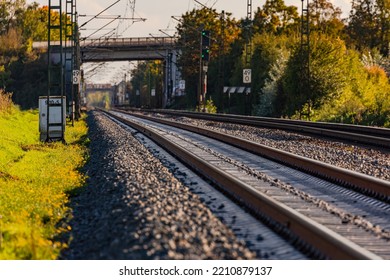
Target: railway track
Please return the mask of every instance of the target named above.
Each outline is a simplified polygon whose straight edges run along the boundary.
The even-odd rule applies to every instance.
[[[243,125],[247,125],[264,128],[279,129],[312,135],[337,139],[345,141],[352,142],[375,147],[380,147],[390,149],[390,129],[355,125],[341,124],[336,123],[314,122],[273,118],[258,117],[237,115],[213,114],[195,112],[171,110],[156,110],[144,110],[137,110],[140,112],[146,112],[200,119],[211,121],[226,122]],[[130,110],[125,107],[124,110]]]
[[[242,150],[190,132],[182,132],[182,124],[174,124],[181,129],[171,128],[173,123],[148,117],[142,116],[143,120],[137,119],[121,113],[109,113],[113,118],[134,128],[152,139],[186,163],[212,181],[249,208],[264,220],[268,221],[279,231],[287,231],[297,238],[308,244],[327,258],[340,259],[390,259],[389,241],[390,237],[388,225],[390,224],[387,217],[390,212],[390,207],[387,203],[347,190],[341,186],[327,182],[292,169],[289,169]],[[362,189],[366,192],[375,193],[388,201],[389,195],[389,182],[348,172],[347,176],[343,175],[335,181]],[[269,157],[281,157],[280,161],[287,161],[296,160],[283,152],[278,156],[276,150],[271,150]],[[310,169],[321,168],[322,165],[309,160]],[[212,134],[216,138],[215,132],[202,131],[207,137]],[[244,147],[242,142],[231,143],[237,147]],[[194,130],[199,133],[198,128],[185,127],[189,130]],[[327,167],[319,173],[329,171]],[[341,176],[333,172],[330,176]],[[232,142],[240,139],[231,138]],[[339,170],[340,175],[346,170]],[[156,124],[157,121],[165,125]],[[244,150],[251,150],[247,146]]]
[[[346,169],[333,166],[320,161],[311,159],[276,149],[247,140],[197,126],[185,124],[160,118],[151,117],[143,114],[142,118],[183,129],[209,137],[213,138],[256,154],[295,168],[331,181],[339,183],[364,193],[386,201],[390,201],[390,182],[379,179]],[[135,112],[135,116],[141,116]]]

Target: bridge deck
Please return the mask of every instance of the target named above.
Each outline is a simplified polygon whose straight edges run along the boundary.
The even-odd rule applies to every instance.
[[[165,59],[168,50],[173,50],[176,43],[176,38],[172,37],[140,37],[138,38],[105,38],[81,40],[80,43],[81,58],[83,62],[113,61],[134,60],[144,60]],[[47,42],[34,42],[32,47],[36,49],[47,50]],[[62,42],[63,47],[67,47],[71,46],[71,42]],[[53,45],[60,46],[60,41],[50,43]]]
[[[112,47],[141,47],[164,46],[174,46],[176,42],[176,38],[172,37],[140,37],[136,38],[104,38],[92,39],[80,40],[80,48],[93,47],[99,47],[103,48]],[[39,42],[33,42],[33,49],[47,49],[47,41],[43,41]],[[67,47],[71,46],[71,41],[62,42],[63,47]],[[55,41],[50,43],[53,45],[59,46],[61,41]]]

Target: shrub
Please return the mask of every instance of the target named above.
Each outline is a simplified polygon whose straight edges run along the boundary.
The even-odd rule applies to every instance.
[[[13,106],[14,106],[12,102],[12,94],[8,93],[7,94],[4,90],[0,89],[0,114],[10,114],[12,111]]]
[[[315,112],[313,120],[341,122],[366,125],[383,126],[388,126],[390,121],[390,85],[389,80],[384,69],[377,64],[373,63],[368,63],[363,56],[363,61],[360,61],[358,53],[349,50],[346,60],[346,78],[348,82],[341,95],[337,98],[328,101]]]

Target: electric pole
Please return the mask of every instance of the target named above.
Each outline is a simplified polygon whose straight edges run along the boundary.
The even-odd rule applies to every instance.
[[[302,2],[301,28],[301,52],[302,60],[300,78],[300,90],[303,95],[308,97],[307,112],[303,114],[307,116],[310,121],[310,115],[311,111],[312,103],[310,88],[310,38],[309,15],[309,0],[301,0]],[[304,5],[306,1],[306,6]]]
[[[251,109],[250,107],[252,103],[250,100],[251,100],[251,72],[252,74],[251,67],[252,44],[252,0],[247,0],[247,11],[246,25],[245,27],[246,31],[246,35],[245,58],[245,63],[243,71],[243,83],[248,86],[245,92],[244,91],[245,97],[245,113],[250,115],[251,113]]]

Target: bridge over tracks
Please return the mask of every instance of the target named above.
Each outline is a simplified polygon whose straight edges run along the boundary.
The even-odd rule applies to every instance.
[[[127,60],[165,60],[170,53],[175,54],[178,52],[175,48],[176,39],[171,37],[142,37],[140,38],[111,38],[107,39],[103,38],[80,41],[81,60],[84,62],[120,61]]]
[[[161,104],[163,108],[172,101],[175,95],[175,89],[179,88],[179,84],[181,79],[181,75],[176,66],[177,58],[180,52],[176,44],[176,38],[172,37],[140,37],[138,38],[104,38],[80,40],[80,57],[81,63],[96,62],[128,61],[160,60],[164,61],[164,81]],[[47,41],[43,42],[33,42],[33,48],[47,51]],[[58,46],[60,42],[51,42],[51,45]],[[73,50],[64,48],[64,52]],[[63,43],[64,46],[72,44]]]

